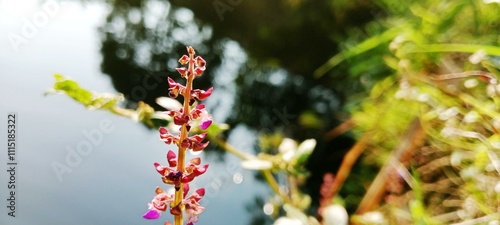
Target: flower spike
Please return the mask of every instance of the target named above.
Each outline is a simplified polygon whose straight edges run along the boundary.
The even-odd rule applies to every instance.
[[[167,144],[173,144],[177,145],[178,149],[177,153],[171,150],[167,151],[166,158],[168,165],[163,165],[157,162],[153,164],[156,171],[161,175],[161,179],[163,183],[174,186],[175,193],[169,195],[158,186],[155,190],[156,194],[153,199],[148,205],[148,210],[142,217],[146,219],[158,219],[162,213],[167,211],[174,216],[174,225],[183,225],[183,213],[188,216],[186,225],[192,225],[198,221],[198,215],[203,212],[205,208],[201,206],[199,202],[206,192],[204,188],[197,189],[195,192],[188,196],[190,182],[207,171],[209,164],[201,165],[201,158],[197,157],[193,158],[186,163],[186,150],[201,151],[207,147],[209,142],[203,142],[207,134],[201,133],[189,136],[193,120],[203,130],[207,129],[212,123],[212,118],[206,110],[205,104],[197,104],[197,101],[202,101],[208,98],[213,92],[213,87],[206,90],[193,89],[193,80],[197,77],[202,75],[206,69],[206,62],[201,56],[195,56],[196,52],[190,45],[187,49],[188,54],[181,57],[178,62],[184,66],[176,69],[181,76],[187,80],[185,85],[178,83],[172,78],[168,77],[169,95],[172,99],[182,95],[184,99],[184,103],[181,107],[166,112],[167,115],[173,118],[173,124],[181,126],[179,135],[174,135],[166,127],[160,127],[158,131],[161,140]],[[173,225],[168,220],[163,225]]]

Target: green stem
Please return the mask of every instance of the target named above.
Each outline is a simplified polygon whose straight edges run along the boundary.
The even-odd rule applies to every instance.
[[[292,202],[289,196],[284,193],[281,192],[279,186],[278,182],[277,182],[272,173],[271,170],[263,170],[261,171],[260,171],[263,175],[266,181],[274,192],[279,196],[281,197],[284,203],[286,203],[291,204]],[[215,136],[209,136],[210,140],[214,142],[223,149],[228,152],[234,155],[243,160],[250,160],[252,156],[245,153],[237,149],[231,145],[220,138],[219,138]]]
[[[461,100],[467,104],[472,106],[476,110],[481,113],[490,117],[497,120],[498,119],[500,119],[500,115],[497,111],[486,106],[483,102],[479,101],[473,97],[467,94],[462,94],[464,93],[458,95],[458,96]]]
[[[262,170],[261,173],[263,174],[266,181],[270,186],[275,193],[276,194],[279,196],[280,196],[284,203],[291,204],[292,204],[292,202],[290,198],[286,193],[282,193],[279,187],[279,185],[272,173],[271,170]]]
[[[242,152],[223,140],[222,139],[215,136],[213,136],[209,134],[209,139],[214,142],[223,149],[227,152],[228,152],[234,155],[243,160],[249,160],[250,158],[251,157],[243,152]]]

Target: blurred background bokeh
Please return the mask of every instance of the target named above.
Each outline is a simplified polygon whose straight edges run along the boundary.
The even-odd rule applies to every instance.
[[[370,150],[357,161],[338,195],[349,214],[354,214],[370,184],[401,137],[417,111],[408,104],[384,105],[394,99],[376,98],[371,90],[377,84],[383,88],[376,93],[389,93],[406,74],[439,74],[457,72],[456,67],[471,70],[482,70],[463,62],[469,60],[465,54],[408,56],[415,44],[456,43],[499,46],[499,6],[497,2],[477,1],[448,2],[389,0],[368,1],[296,0],[260,1],[138,0],[84,0],[80,1],[34,0],[0,0],[0,109],[3,118],[10,112],[18,113],[18,209],[16,218],[10,218],[2,210],[0,224],[50,224],[59,225],[157,224],[162,221],[145,221],[141,216],[153,194],[154,187],[162,184],[151,163],[164,159],[166,151],[174,148],[159,141],[156,130],[143,124],[102,111],[89,112],[86,108],[63,95],[43,95],[54,84],[53,73],[70,77],[84,87],[98,93],[122,93],[125,99],[120,106],[134,110],[142,101],[159,110],[165,110],[155,102],[158,97],[168,96],[167,77],[179,78],[175,70],[178,58],[185,53],[185,46],[192,45],[207,62],[206,74],[195,81],[195,86],[202,89],[214,86],[214,94],[205,102],[216,123],[226,123],[231,128],[222,134],[224,140],[247,154],[274,153],[284,136],[301,142],[307,139],[316,139],[317,143],[305,166],[307,176],[298,188],[312,200],[304,211],[314,217],[320,204],[320,188],[325,173],[337,173],[345,154],[366,133],[375,128]],[[271,224],[283,211],[270,212],[263,207],[275,197],[258,172],[240,168],[241,160],[213,144],[202,155],[203,161],[211,164],[207,175],[196,180],[196,186],[205,186],[209,191],[203,204],[208,208],[200,217],[200,224]],[[84,134],[99,128],[101,121],[111,122],[113,130],[104,134],[101,142],[92,145],[91,152],[60,176],[55,168],[60,164],[66,165],[71,152],[89,138]],[[4,186],[8,175],[3,171],[0,175],[0,196],[8,196]],[[378,120],[386,109],[397,116]],[[287,186],[287,177],[276,175],[280,185]],[[487,69],[498,68],[498,54]],[[346,133],[356,121],[358,129]],[[1,144],[6,142],[5,134],[0,136]],[[477,48],[465,51],[472,54]]]

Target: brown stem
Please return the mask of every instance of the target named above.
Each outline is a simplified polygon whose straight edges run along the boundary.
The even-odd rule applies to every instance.
[[[353,119],[351,118],[327,132],[324,136],[325,140],[330,140],[348,131],[354,127],[355,125],[355,123]]]
[[[361,154],[365,149],[369,142],[369,138],[371,137],[371,133],[367,133],[351,148],[345,156],[339,169],[334,179],[333,183],[331,187],[328,191],[323,197],[320,202],[320,209],[325,207],[330,204],[332,199],[338,192],[341,188],[347,177],[348,177],[353,166]]]
[[[384,195],[387,179],[389,174],[400,162],[404,162],[408,160],[410,153],[419,147],[424,143],[425,139],[425,132],[422,127],[419,120],[415,119],[410,125],[407,132],[400,142],[398,147],[394,150],[389,158],[387,163],[385,164],[377,175],[367,191],[357,209],[356,214],[362,214],[369,211],[373,210],[376,205],[380,202]]]
[[[194,74],[194,54],[190,54],[189,57],[190,57],[189,64],[187,80],[186,84],[186,88],[182,94],[184,98],[183,108],[183,112],[184,116],[191,117],[189,103],[191,99],[191,95],[192,85],[195,75]],[[181,130],[178,147],[179,147],[178,155],[177,170],[184,173],[186,153],[186,148],[182,147],[181,146],[183,142],[188,136],[189,132],[187,128],[187,124],[183,124]],[[174,225],[183,225],[183,214],[184,208],[181,204],[183,199],[183,183],[180,183],[179,189],[175,193],[174,206],[175,206],[180,205],[182,212],[178,215],[174,215]]]

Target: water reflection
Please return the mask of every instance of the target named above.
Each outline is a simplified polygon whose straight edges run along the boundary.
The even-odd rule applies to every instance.
[[[196,80],[196,86],[202,88],[215,87],[214,95],[206,103],[217,122],[227,122],[233,127],[243,124],[257,134],[280,132],[295,139],[317,138],[320,142],[311,159],[309,169],[313,172],[308,186],[309,192],[316,199],[322,175],[325,171],[335,171],[346,149],[352,144],[352,139],[344,137],[339,140],[322,141],[324,133],[339,123],[334,115],[341,109],[346,91],[357,87],[343,85],[329,78],[319,80],[313,79],[312,72],[322,64],[340,48],[338,44],[346,35],[345,26],[363,24],[373,18],[369,11],[375,7],[367,3],[336,5],[328,1],[287,1],[275,2],[233,1],[234,5],[221,18],[220,13],[211,2],[175,0],[170,1],[148,0],[107,1],[110,10],[105,23],[100,30],[102,37],[102,71],[111,77],[114,87],[127,97],[129,107],[134,107],[138,101],[144,101],[159,110],[155,102],[156,97],[168,95],[166,76],[178,78],[174,68],[178,66],[177,60],[185,51],[185,45],[192,45],[208,62],[207,70],[202,78]],[[262,209],[265,202],[257,196],[254,202],[247,207],[253,218],[250,224],[268,224],[268,218],[261,209],[256,213],[255,208]]]
[[[183,8],[173,8],[169,2],[152,0],[140,0],[136,1],[109,1],[110,10],[105,23],[100,30],[102,34],[102,46],[101,51],[103,58],[101,66],[103,72],[110,76],[116,89],[127,96],[132,108],[137,101],[144,101],[158,109],[160,107],[154,103],[158,96],[168,96],[166,78],[167,74],[174,78],[179,76],[172,74],[178,66],[177,60],[185,51],[185,46],[190,45],[195,46],[199,54],[204,56],[211,66],[207,68],[206,74],[211,74],[220,62],[218,54],[206,54],[210,52],[219,52],[213,49],[215,45],[211,40],[212,32],[209,25],[201,25],[194,20],[194,15],[190,10]],[[211,76],[204,76],[196,81],[199,88],[207,88],[210,84]],[[160,78],[145,82],[147,75]],[[144,91],[137,87],[144,87]]]
[[[272,220],[270,220],[270,216],[264,212],[264,207],[266,203],[266,202],[264,198],[259,196],[256,196],[253,201],[254,202],[247,203],[245,206],[246,210],[249,212],[251,220],[246,224],[251,225],[268,225],[272,224]]]

